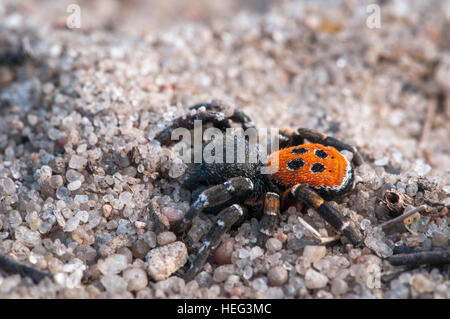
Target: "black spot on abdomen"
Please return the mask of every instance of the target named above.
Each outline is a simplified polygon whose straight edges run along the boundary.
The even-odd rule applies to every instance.
[[[311,172],[315,173],[319,173],[325,171],[325,166],[321,163],[314,163],[311,167]]]
[[[323,150],[319,149],[316,149],[314,152],[316,156],[322,159],[326,159],[328,157],[328,153]]]
[[[304,166],[305,164],[304,160],[300,158],[295,158],[297,159],[290,160],[287,164],[287,168],[290,170],[297,170]]]
[[[308,152],[308,149],[307,149],[303,147],[299,148],[295,148],[290,151],[294,154],[300,154],[298,155],[304,154]]]

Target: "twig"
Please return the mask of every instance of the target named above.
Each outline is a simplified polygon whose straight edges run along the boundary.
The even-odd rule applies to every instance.
[[[388,261],[393,265],[405,265],[414,266],[426,264],[435,265],[446,264],[450,264],[450,248],[445,250],[438,250],[423,252],[404,254],[393,255],[388,258]]]
[[[301,217],[298,217],[299,222],[301,223],[303,227],[309,231],[318,241],[319,239],[320,244],[327,244],[334,241],[338,240],[340,238],[339,236],[327,237],[322,237],[319,232],[315,229]]]
[[[29,277],[36,283],[38,283],[46,277],[52,278],[52,276],[50,273],[39,270],[23,264],[17,262],[9,258],[4,255],[0,254],[0,269],[4,270],[6,273],[15,274],[19,274],[25,277]]]
[[[424,149],[428,139],[432,126],[435,114],[436,109],[437,101],[433,99],[427,105],[427,113],[425,121],[423,128],[421,137],[419,145],[419,149]]]
[[[395,224],[416,213],[425,209],[425,206],[423,205],[420,206],[415,208],[403,214],[384,223],[378,226],[380,228],[384,230],[388,228],[393,226]]]

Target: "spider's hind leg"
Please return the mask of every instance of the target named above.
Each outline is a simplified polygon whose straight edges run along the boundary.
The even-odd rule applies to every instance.
[[[304,185],[298,184],[291,188],[291,192],[294,197],[299,199],[305,202],[309,206],[315,209],[318,214],[333,227],[336,231],[341,232],[350,240],[352,244],[359,247],[362,243],[361,235],[350,224],[349,220],[330,205],[319,195],[315,191]]]
[[[209,231],[205,236],[203,240],[203,243],[188,269],[183,276],[186,282],[192,280],[195,276],[202,268],[211,252],[213,250],[219,245],[223,236],[244,214],[243,208],[239,205],[235,204],[220,212],[217,219]]]

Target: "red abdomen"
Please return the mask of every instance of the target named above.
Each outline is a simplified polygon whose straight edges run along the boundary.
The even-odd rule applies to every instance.
[[[275,172],[270,177],[275,183],[286,187],[290,187],[296,184],[305,184],[317,189],[322,189],[327,192],[340,192],[349,188],[349,183],[353,182],[353,172],[352,167],[348,160],[333,147],[329,147],[318,144],[311,143],[283,149],[270,155],[268,159],[268,164]],[[276,167],[278,157],[278,170]]]

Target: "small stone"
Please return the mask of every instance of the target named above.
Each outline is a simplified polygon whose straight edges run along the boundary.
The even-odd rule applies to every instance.
[[[75,215],[79,218],[80,222],[85,223],[89,220],[89,213],[86,211],[82,210],[80,211]]]
[[[315,289],[322,288],[326,286],[328,282],[328,278],[320,273],[312,269],[310,269],[306,272],[305,277],[305,284],[307,288],[311,289]]]
[[[252,247],[249,253],[250,260],[254,260],[264,255],[264,251],[258,246],[253,246],[255,247]]]
[[[68,169],[66,173],[66,178],[69,183],[76,181],[79,181],[84,182],[85,178],[84,179],[84,175],[77,171],[72,169]]]
[[[15,231],[15,236],[17,241],[21,242],[26,246],[32,248],[39,245],[41,242],[41,238],[39,232],[31,230],[24,226],[19,226]]]
[[[102,210],[103,208],[103,214],[105,218],[108,218],[111,214],[112,210],[112,206],[108,204],[104,204],[106,205],[103,205]]]
[[[74,200],[75,201],[80,203],[81,204],[87,203],[89,199],[87,195],[75,195]]]
[[[231,264],[231,260],[232,254],[234,250],[234,242],[235,242],[234,238],[228,238],[222,242],[216,250],[214,254],[214,258],[216,263],[220,265]]]
[[[157,241],[160,246],[163,246],[172,243],[176,241],[176,236],[173,232],[167,231],[166,231],[157,235]]]
[[[140,239],[133,244],[133,245],[131,250],[133,255],[135,258],[144,259],[146,255],[150,249],[150,247],[144,240]]]
[[[0,181],[0,194],[11,195],[16,193],[16,187],[13,181],[9,178],[2,178]]]
[[[269,283],[273,286],[280,286],[287,282],[288,278],[288,273],[286,269],[281,266],[277,266],[273,268],[268,272],[268,277]]]
[[[64,184],[64,181],[62,176],[60,175],[53,175],[50,179],[50,186],[54,189],[56,189]]]
[[[385,157],[382,157],[378,159],[373,163],[377,166],[386,166],[389,162],[389,158]]]
[[[429,279],[427,279],[424,275],[420,274],[415,274],[412,278],[410,282],[410,284],[416,291],[420,293],[424,293],[431,292],[432,290],[432,285]]]
[[[183,242],[178,241],[173,243],[160,247],[153,249],[147,254],[148,264],[148,270],[149,274],[154,280],[159,281],[163,280],[167,278],[181,267],[187,262],[188,258],[188,254],[186,246]]]
[[[277,251],[281,250],[283,245],[281,241],[279,239],[275,238],[269,238],[266,242],[266,248],[270,251]]]
[[[246,266],[243,271],[243,278],[248,280],[252,278],[253,274],[253,270],[252,267],[248,266]]]
[[[230,265],[222,265],[215,269],[213,277],[213,280],[218,283],[221,282],[225,281],[229,276],[234,274],[235,273],[235,269],[234,265],[228,264]]]
[[[249,251],[247,249],[243,248],[241,248],[238,253],[239,258],[244,259],[250,258],[249,257]]]
[[[123,203],[125,205],[130,203],[132,199],[132,194],[130,192],[124,191],[126,192],[122,192],[119,196],[119,201]]]
[[[72,155],[70,160],[69,162],[69,166],[70,168],[80,170],[84,168],[87,162],[87,159],[78,155]]]
[[[123,279],[128,283],[127,287],[128,291],[138,291],[143,289],[147,286],[148,282],[147,274],[146,273],[143,269],[137,268],[127,268],[123,273]]]
[[[304,247],[303,256],[307,262],[312,263],[322,258],[326,255],[326,247],[324,246],[313,246],[309,245]]]
[[[417,183],[407,184],[406,191],[407,195],[411,197],[415,197],[419,189]]]
[[[62,199],[66,198],[70,196],[70,190],[67,188],[63,186],[61,186],[57,188],[56,192],[56,196],[58,199]]]
[[[161,209],[161,213],[165,216],[166,216],[169,222],[169,223],[173,223],[179,220],[183,217],[184,213],[179,209],[174,208],[169,206],[166,206]]]
[[[101,283],[109,293],[115,293],[119,294],[122,293],[127,290],[128,284],[126,280],[125,280],[121,277],[117,275],[104,275],[100,280]]]
[[[128,262],[126,256],[121,254],[115,254],[110,256],[103,260],[99,260],[98,265],[98,267],[101,273],[105,275],[114,275],[119,273],[124,270],[127,266]]]
[[[331,290],[334,295],[342,295],[346,293],[348,289],[348,285],[347,284],[344,280],[337,277],[335,278],[334,278],[331,284]]]
[[[77,181],[74,181],[68,184],[67,187],[70,191],[74,191],[80,188],[82,183],[81,182],[80,180],[75,180]]]
[[[440,231],[434,231],[432,235],[432,246],[435,247],[447,247],[448,245],[448,235]]]
[[[66,222],[64,230],[66,232],[71,232],[75,230],[78,226],[80,221],[78,217],[76,216],[75,216],[66,221]]]

